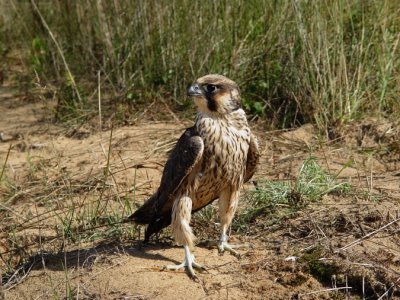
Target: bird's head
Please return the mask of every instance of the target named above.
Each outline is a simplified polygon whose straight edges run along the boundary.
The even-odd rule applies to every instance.
[[[212,114],[227,114],[240,108],[241,107],[239,89],[236,83],[224,76],[215,74],[210,74],[197,79],[195,83],[188,88],[188,95],[193,97],[199,111],[202,112]]]

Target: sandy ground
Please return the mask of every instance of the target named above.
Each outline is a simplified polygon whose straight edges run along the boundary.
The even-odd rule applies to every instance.
[[[228,254],[220,256],[215,247],[207,247],[207,241],[217,238],[218,223],[211,221],[205,223],[195,219],[193,226],[199,241],[195,254],[197,261],[207,267],[207,272],[199,273],[199,282],[192,281],[184,271],[161,271],[163,266],[180,262],[183,258],[183,250],[173,244],[166,233],[146,247],[140,246],[138,234],[130,239],[117,240],[99,239],[80,241],[57,238],[59,220],[67,217],[71,207],[77,208],[75,218],[83,218],[97,202],[107,203],[106,212],[127,215],[131,212],[124,205],[124,196],[140,204],[156,189],[167,153],[178,136],[191,121],[156,122],[147,120],[145,115],[136,124],[98,131],[93,124],[76,127],[69,127],[52,122],[55,104],[40,97],[28,98],[18,93],[15,87],[6,84],[0,88],[0,130],[3,134],[0,144],[0,169],[7,157],[4,175],[7,181],[0,191],[0,215],[3,220],[0,233],[1,268],[3,277],[0,298],[11,299],[278,299],[376,299],[383,295],[384,299],[399,299],[400,269],[400,228],[397,221],[399,217],[400,181],[399,126],[384,120],[371,119],[341,128],[338,140],[327,142],[319,139],[315,128],[309,124],[292,131],[267,132],[256,130],[262,141],[262,160],[254,181],[267,179],[286,180],[294,179],[302,162],[312,153],[327,170],[334,174],[346,166],[339,176],[357,188],[358,193],[326,196],[321,202],[310,204],[270,226],[268,218],[260,216],[247,232],[232,233],[232,242],[249,244],[238,259]],[[111,176],[102,181],[102,176],[107,168]],[[246,184],[245,191],[254,190],[253,184]],[[306,258],[310,253],[314,256],[311,263]],[[11,240],[20,242],[21,249],[15,244]]]

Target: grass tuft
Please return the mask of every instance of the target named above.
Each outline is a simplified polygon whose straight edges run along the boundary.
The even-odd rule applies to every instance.
[[[320,201],[324,195],[334,192],[344,193],[349,191],[350,186],[347,182],[337,182],[337,175],[333,176],[329,174],[319,165],[314,157],[310,157],[303,162],[300,168],[298,176],[294,182],[283,182],[267,181],[257,184],[256,189],[247,194],[244,200],[246,209],[237,216],[232,225],[234,230],[246,230],[257,217],[268,215],[267,220],[272,224],[295,213],[300,208],[305,206],[310,202]]]

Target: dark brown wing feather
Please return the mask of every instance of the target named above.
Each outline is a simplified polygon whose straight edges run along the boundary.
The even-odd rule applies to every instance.
[[[151,235],[157,232],[171,223],[171,213],[176,194],[182,183],[195,166],[200,160],[202,156],[204,148],[203,141],[193,126],[185,131],[178,141],[171,153],[165,165],[160,185],[156,193],[151,196],[139,209],[128,218],[138,224],[149,224],[146,233],[145,241],[149,239]]]
[[[255,135],[251,134],[251,136],[248,155],[247,154],[246,169],[246,173],[244,178],[244,182],[245,182],[249,181],[256,171],[260,156],[258,141]]]

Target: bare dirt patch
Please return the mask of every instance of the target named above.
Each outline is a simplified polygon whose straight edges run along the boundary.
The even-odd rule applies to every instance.
[[[100,132],[83,126],[74,131],[64,125],[52,123],[49,117],[54,105],[50,102],[30,101],[20,95],[11,86],[2,86],[0,92],[0,130],[3,134],[0,143],[0,169],[3,173],[0,189],[0,215],[2,219],[0,235],[0,267],[2,271],[2,295],[7,299],[47,299],[51,298],[108,299],[241,299],[245,298],[264,299],[378,299],[399,298],[400,270],[400,218],[399,126],[386,120],[371,119],[349,125],[335,133],[335,140],[326,142],[311,124],[291,131],[258,132],[263,144],[262,160],[254,181],[261,182],[266,179],[280,181],[294,180],[303,161],[311,155],[331,174],[338,174],[338,180],[350,182],[352,190],[345,194],[328,194],[320,202],[306,203],[289,211],[287,207],[277,208],[273,215],[260,214],[243,230],[232,231],[232,242],[249,244],[239,260],[229,255],[219,256],[216,249],[208,246],[208,240],[218,238],[218,220],[204,213],[194,217],[193,224],[199,242],[195,254],[198,261],[208,267],[208,272],[199,274],[200,282],[194,282],[183,272],[160,271],[164,265],[180,262],[183,258],[183,250],[173,245],[167,230],[147,248],[139,244],[144,229],[120,222],[156,189],[167,153],[188,122],[151,122],[144,119],[133,125]],[[244,190],[254,190],[254,184],[248,183]]]

